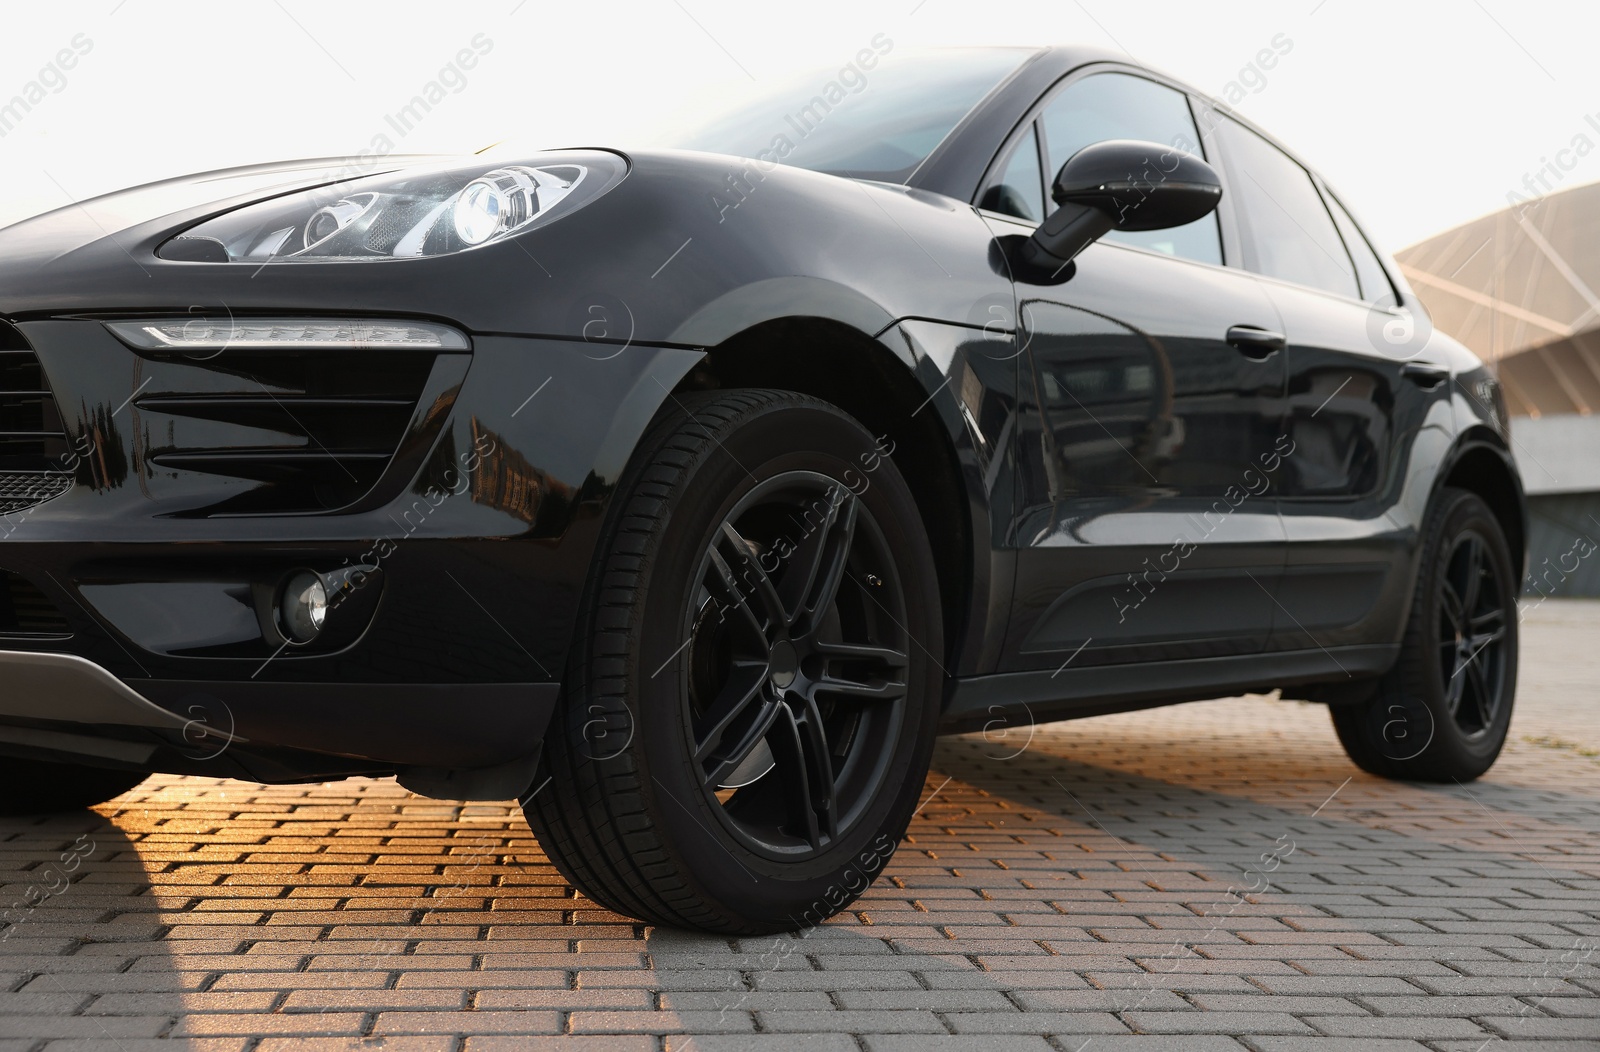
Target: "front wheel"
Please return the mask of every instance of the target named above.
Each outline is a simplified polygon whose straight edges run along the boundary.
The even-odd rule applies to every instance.
[[[1486,772],[1498,757],[1509,731],[1515,692],[1519,643],[1514,564],[1501,526],[1489,507],[1475,493],[1446,488],[1429,517],[1413,603],[1400,658],[1368,702],[1331,708],[1334,727],[1349,756],[1365,771],[1391,778],[1443,782],[1472,780]]]
[[[661,924],[743,934],[791,930],[820,922],[853,901],[887,864],[912,816],[929,764],[937,716],[942,638],[936,572],[915,502],[889,455],[892,447],[830,404],[785,391],[744,390],[686,396],[652,426],[618,492],[589,585],[563,705],[547,734],[545,772],[552,781],[525,809],[553,864],[581,891],[613,910]]]

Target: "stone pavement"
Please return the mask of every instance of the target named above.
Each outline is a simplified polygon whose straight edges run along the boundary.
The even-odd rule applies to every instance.
[[[1489,776],[1468,786],[1399,785],[1363,775],[1344,759],[1321,707],[1250,697],[942,741],[910,836],[884,877],[850,912],[804,935],[734,941],[647,928],[578,898],[551,869],[519,816],[508,805],[454,805],[414,797],[387,780],[283,788],[164,776],[90,814],[49,820],[0,819],[0,909],[21,900],[0,940],[0,1052],[351,1049],[488,1052],[499,1049],[870,1052],[1210,1051],[1600,1049],[1600,603],[1550,602],[1528,612],[1519,707],[1508,750]]]

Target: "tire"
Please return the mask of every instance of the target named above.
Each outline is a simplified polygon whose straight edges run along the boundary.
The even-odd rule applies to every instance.
[[[1441,492],[1429,517],[1414,597],[1400,656],[1394,668],[1381,678],[1369,703],[1331,707],[1333,724],[1348,755],[1363,770],[1388,778],[1434,782],[1471,781],[1490,769],[1504,745],[1513,710],[1518,658],[1518,620],[1513,559],[1498,520],[1479,496],[1464,490],[1447,488]]]
[[[136,787],[148,777],[147,773],[54,762],[6,758],[0,764],[0,814],[9,815],[47,814],[80,810],[103,803]]]
[[[789,392],[751,389],[676,396],[648,432],[619,486],[591,572],[561,704],[547,734],[541,771],[524,811],[554,865],[581,892],[610,909],[655,924],[733,934],[766,934],[814,925],[852,902],[885,867],[912,817],[929,766],[940,699],[942,635],[936,571],[915,501],[889,456],[893,449],[826,402]]]

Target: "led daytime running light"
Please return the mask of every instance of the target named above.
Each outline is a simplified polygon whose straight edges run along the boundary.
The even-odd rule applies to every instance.
[[[414,349],[462,352],[470,347],[465,336],[454,328],[425,322],[309,319],[207,319],[185,318],[110,322],[105,325],[120,341],[140,350],[202,351],[294,349]]]

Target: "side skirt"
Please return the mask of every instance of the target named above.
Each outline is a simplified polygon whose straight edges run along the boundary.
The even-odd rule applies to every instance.
[[[1142,663],[996,674],[949,681],[940,728],[941,733],[964,733],[1001,723],[1010,725],[1058,721],[1307,684],[1348,682],[1382,675],[1398,660],[1399,644],[1384,644]]]

